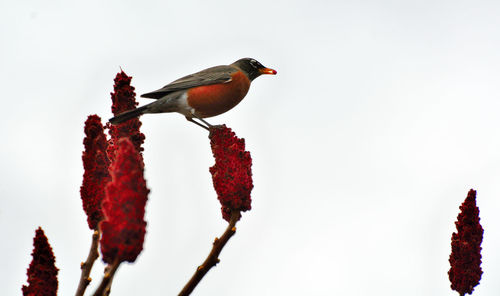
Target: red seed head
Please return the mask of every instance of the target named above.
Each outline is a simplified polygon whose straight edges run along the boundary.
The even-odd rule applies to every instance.
[[[472,189],[468,193],[467,197],[460,207],[461,211],[455,223],[458,232],[452,234],[452,251],[449,260],[451,267],[448,273],[451,284],[451,288],[462,295],[468,294],[472,294],[474,287],[478,285],[482,275],[481,264],[481,244],[483,236],[483,229],[480,223],[479,210],[476,204],[476,191]]]
[[[90,115],[86,121],[84,131],[86,136],[84,139],[84,151],[82,157],[84,169],[83,183],[80,190],[84,211],[86,212],[88,224],[90,229],[97,229],[98,224],[102,217],[101,203],[105,195],[104,188],[111,178],[108,172],[109,162],[107,155],[107,143],[100,117],[96,115]]]
[[[149,190],[147,189],[143,174],[143,165],[142,158],[128,138],[123,138],[118,143],[118,148],[115,159],[110,168],[110,173],[112,180],[106,185],[106,196],[102,205],[104,219],[100,224],[100,228],[102,233],[101,242],[101,251],[103,255],[103,260],[107,263],[112,263],[116,260],[123,261],[134,262],[142,250],[145,233],[146,222],[144,221],[145,207]]]
[[[57,295],[58,283],[57,277],[58,269],[55,265],[55,258],[51,247],[41,227],[36,230],[36,234],[34,240],[34,247],[32,255],[32,261],[29,266],[27,273],[28,277],[28,286],[23,285],[22,290],[24,296],[32,295],[43,296],[53,296]]]
[[[211,128],[209,137],[211,141],[211,147],[215,160],[215,164],[209,169],[212,175],[213,183],[222,207],[222,215],[225,220],[229,221],[230,217],[231,211],[246,211],[251,209],[251,191],[253,187],[251,167],[252,163],[250,152],[245,151],[245,143],[244,139],[239,139],[232,130],[224,126]]]
[[[138,118],[135,118],[116,125],[108,125],[111,137],[108,151],[108,155],[112,161],[113,160],[119,139],[125,137],[130,139],[134,145],[134,147],[140,152],[144,150],[141,146],[144,142],[145,138],[144,134],[139,131],[142,124]],[[130,85],[132,77],[128,76],[122,71],[115,76],[114,92],[111,93],[112,103],[112,111],[115,116],[121,113],[135,108],[138,104],[135,99],[134,87]]]

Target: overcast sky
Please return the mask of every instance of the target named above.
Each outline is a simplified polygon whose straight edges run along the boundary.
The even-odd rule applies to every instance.
[[[90,113],[109,119],[113,80],[120,67],[130,76],[138,94],[152,91],[180,77],[214,65],[229,64],[242,57],[253,57],[279,74],[256,78],[246,98],[230,112],[208,120],[213,124],[225,123],[244,139],[253,158],[254,185],[252,210],[243,214],[236,233],[221,254],[219,265],[210,271],[192,295],[458,295],[451,290],[447,274],[451,238],[459,208],[471,187],[477,190],[481,221],[485,231],[483,245],[483,279],[473,295],[498,295],[500,288],[500,115],[500,2],[496,1],[120,1],[6,1],[0,1],[0,79],[2,101],[0,167],[0,228],[2,233],[0,279],[2,295],[20,295],[31,258],[33,236],[38,225],[43,228],[55,252],[60,295],[73,295],[80,276],[79,263],[86,258],[91,238],[79,195],[83,172],[81,160],[84,121]],[[145,174],[151,192],[146,210],[147,232],[144,249],[135,264],[122,264],[113,282],[112,295],[176,295],[208,254],[213,238],[222,234],[227,223],[222,219],[208,169],[213,163],[207,132],[177,114],[143,115]],[[91,293],[103,274],[101,262],[93,268]]]

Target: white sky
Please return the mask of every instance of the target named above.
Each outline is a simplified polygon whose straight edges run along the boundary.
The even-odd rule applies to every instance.
[[[257,78],[244,101],[228,113],[209,120],[212,124],[225,123],[244,139],[253,158],[254,186],[252,211],[244,213],[237,232],[220,255],[221,263],[207,275],[192,295],[455,295],[448,280],[450,241],[459,207],[470,188],[478,189],[478,204],[485,235],[483,246],[483,279],[473,295],[497,295],[500,290],[500,135],[500,66],[500,1],[229,1],[0,1],[0,77],[3,102],[0,132],[3,138],[0,156],[0,228],[2,232],[0,277],[1,295],[18,295],[26,279],[35,228],[42,226],[54,250],[59,274],[59,295],[73,295],[80,275],[79,264],[87,255],[91,237],[78,193],[82,180],[83,123],[90,113],[109,119],[113,78],[122,66],[139,94],[154,90],[179,77],[215,65],[230,63],[242,57],[252,56],[279,74]],[[146,179],[151,192],[146,210],[147,234],[143,253],[134,264],[121,266],[113,283],[113,295],[176,295],[208,253],[213,239],[225,229],[208,169],[213,163],[206,132],[176,114],[144,115]],[[99,262],[91,276],[99,282],[103,266]]]

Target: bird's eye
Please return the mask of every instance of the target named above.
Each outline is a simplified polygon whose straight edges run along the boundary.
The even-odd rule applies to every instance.
[[[257,68],[259,63],[255,60],[253,58],[252,60],[251,58],[250,63],[253,67]]]

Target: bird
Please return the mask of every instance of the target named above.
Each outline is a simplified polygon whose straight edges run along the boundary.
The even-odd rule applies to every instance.
[[[172,82],[157,90],[140,95],[141,97],[155,99],[153,102],[119,114],[108,120],[112,124],[118,124],[148,113],[159,113],[176,112],[184,115],[187,120],[196,124],[208,130],[213,126],[203,119],[219,115],[230,110],[238,104],[246,95],[249,89],[251,82],[256,78],[264,74],[276,75],[277,71],[273,69],[265,67],[255,59],[251,58],[242,58],[229,65],[222,65],[209,68],[183,77]],[[194,118],[202,122],[202,123],[195,121]]]

